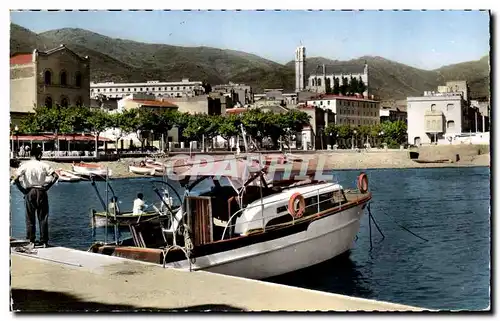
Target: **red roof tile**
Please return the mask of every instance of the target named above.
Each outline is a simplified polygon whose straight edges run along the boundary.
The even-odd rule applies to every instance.
[[[10,64],[13,65],[27,64],[32,63],[32,54],[17,54],[15,55],[10,57]]]
[[[11,135],[10,138],[15,140],[24,141],[50,141],[55,140],[55,134],[47,134],[29,135],[25,135],[19,134],[21,135]],[[95,141],[95,135],[86,134],[83,136],[80,134],[59,134],[58,137],[59,140],[78,141]],[[103,142],[107,141],[109,142],[113,140],[100,136],[99,137],[99,141]]]
[[[247,111],[247,108],[232,108],[230,109],[226,109],[226,113],[233,114],[239,114]]]
[[[167,107],[178,107],[178,106],[172,103],[167,101],[149,100],[133,99],[132,101],[146,106],[150,106]]]

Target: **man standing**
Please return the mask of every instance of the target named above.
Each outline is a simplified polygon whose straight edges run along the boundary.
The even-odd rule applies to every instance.
[[[40,232],[40,242],[43,247],[47,247],[49,238],[48,231],[48,218],[49,208],[47,192],[50,188],[57,180],[58,176],[50,166],[46,163],[41,161],[42,155],[42,149],[38,146],[31,149],[31,159],[20,166],[17,171],[13,182],[24,195],[26,211],[26,237],[34,246],[36,235],[36,216],[38,217]],[[47,179],[52,176],[51,180],[47,182]]]

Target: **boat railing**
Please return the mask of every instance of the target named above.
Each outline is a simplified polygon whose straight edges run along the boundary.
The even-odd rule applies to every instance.
[[[257,217],[254,219],[232,224],[230,224],[234,218],[242,212],[246,210],[251,209],[256,207],[260,207],[262,212],[267,205],[274,204],[274,203],[283,202],[283,200],[277,200],[275,201],[267,202],[263,204],[256,204],[252,206],[248,206],[240,209],[231,215],[224,228],[221,240],[223,240],[225,236],[227,229],[231,227],[232,228],[238,225],[246,224],[258,221],[262,221],[262,217]],[[321,193],[320,191],[329,187],[330,186],[325,186],[312,191],[312,192],[316,192],[316,201],[310,204],[305,206],[304,211],[309,208],[316,207],[316,211],[317,213],[321,212],[320,208],[321,203],[332,202],[331,198],[323,200],[320,200]],[[288,209],[288,204],[286,204],[287,212],[292,218],[292,222],[287,222],[287,224],[295,224],[296,221],[303,219],[298,219],[293,216]],[[283,212],[280,212],[275,215],[265,217],[269,221],[272,219],[283,216]],[[343,202],[339,201],[336,207],[340,207]],[[262,228],[274,227],[274,225],[269,226],[263,226]],[[351,193],[351,190],[342,190],[345,192]],[[278,227],[282,224],[277,224]]]

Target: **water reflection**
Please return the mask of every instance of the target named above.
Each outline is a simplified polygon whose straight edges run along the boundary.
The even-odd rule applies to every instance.
[[[350,258],[350,251],[337,257],[313,266],[278,276],[266,279],[265,281],[321,291],[325,291],[352,296],[365,297],[371,297],[373,293],[370,287],[370,278],[365,276],[360,272],[361,268]]]

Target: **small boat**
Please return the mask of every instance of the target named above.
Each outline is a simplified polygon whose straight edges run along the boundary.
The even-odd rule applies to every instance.
[[[414,162],[419,163],[427,164],[438,163],[452,163],[452,160],[450,159],[440,159],[434,160],[416,159],[412,159]]]
[[[140,166],[129,165],[129,171],[136,174],[145,175],[154,175],[156,171],[155,168],[146,167]]]
[[[54,171],[58,174],[59,178],[58,181],[69,182],[79,181],[83,178],[70,172],[62,169],[58,169]]]
[[[155,169],[156,173],[162,173],[165,171],[166,165],[153,159],[146,159],[145,162],[145,167],[151,168]]]
[[[103,177],[110,176],[112,175],[112,171],[99,164],[87,163],[82,162],[78,163],[73,163],[72,166],[72,171],[78,175],[86,177],[92,176]]]
[[[116,216],[110,213],[102,212],[98,212],[92,208],[91,213],[91,226],[99,228],[106,226],[106,216],[108,220],[107,223],[111,228],[116,223],[120,227],[127,227],[131,224],[137,224],[146,221],[151,221],[157,219],[160,215],[155,211],[148,211],[142,214],[134,214],[131,212],[127,212],[116,215]]]
[[[255,166],[254,162],[235,160],[229,170],[226,162],[215,163],[210,169],[193,167],[182,173],[181,184],[186,192],[181,205],[173,215],[160,215],[157,223],[144,222],[130,225],[131,237],[118,244],[95,243],[90,247],[89,252],[140,260],[182,270],[200,270],[254,279],[263,279],[308,267],[325,261],[349,251],[359,230],[360,221],[372,195],[368,190],[368,178],[363,172],[358,176],[357,190],[347,189],[336,183],[316,179],[316,172],[299,173],[279,180],[268,180],[265,166]]]

